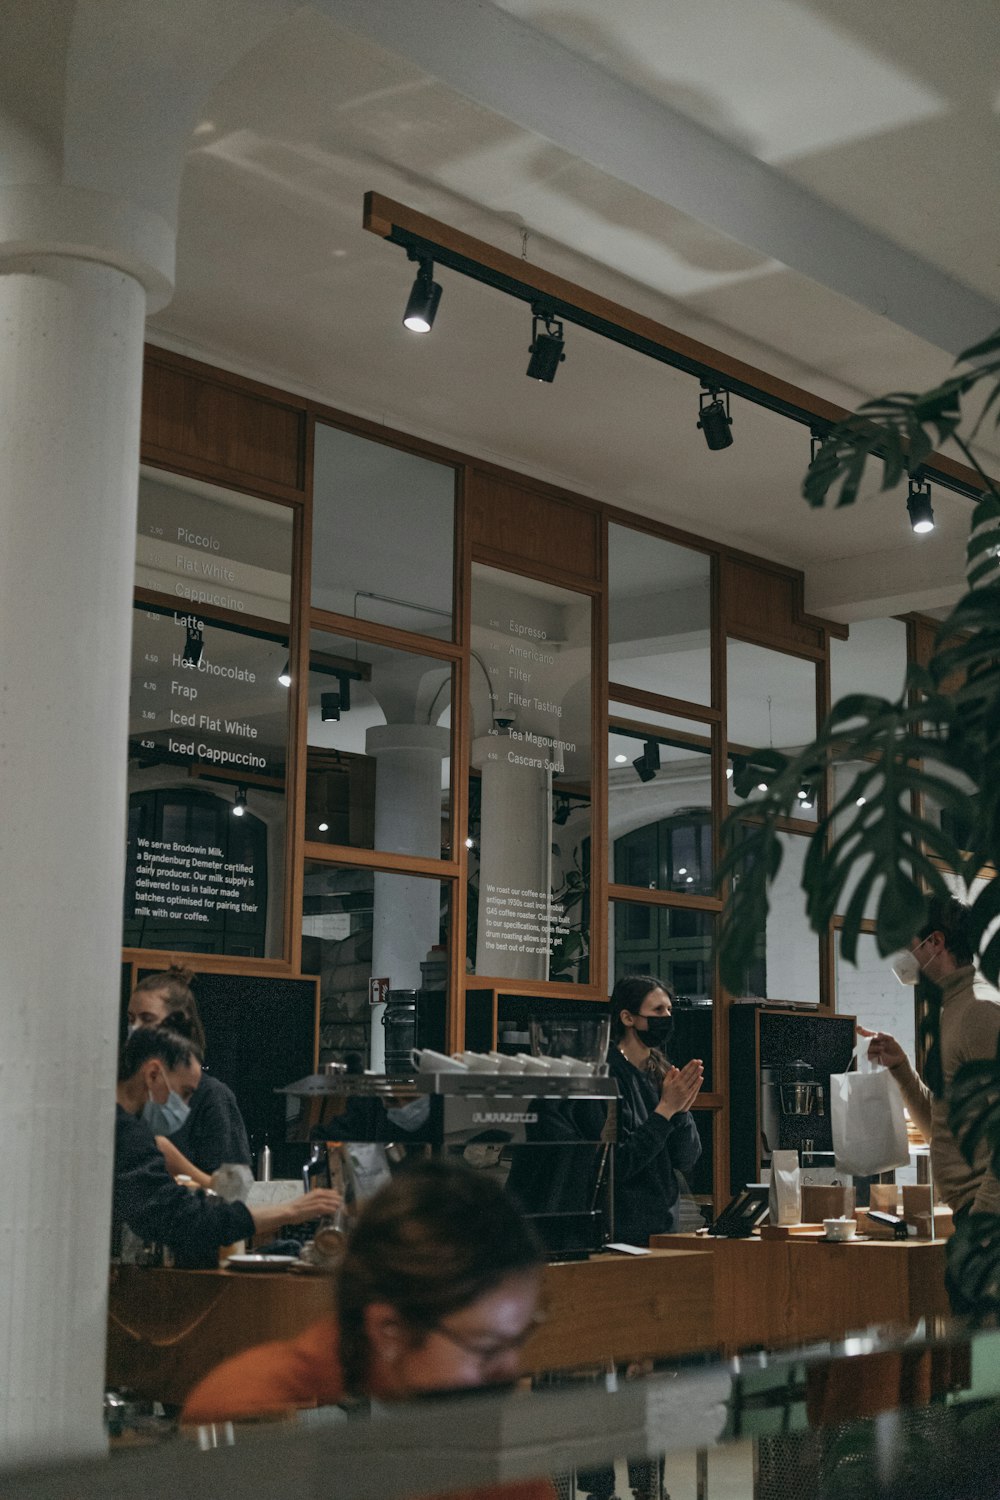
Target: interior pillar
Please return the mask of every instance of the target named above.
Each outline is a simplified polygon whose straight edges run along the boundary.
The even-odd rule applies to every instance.
[[[0,258],[0,942],[0,1289],[0,1454],[6,1463],[103,1452],[102,1419],[126,799],[126,749],[145,291],[134,275],[106,264],[54,253]]]
[[[366,752],[376,758],[374,847],[434,858],[441,856],[442,761],[450,752],[450,731],[442,726],[411,724],[378,725],[367,731]],[[441,886],[436,879],[375,872],[374,893],[372,974],[390,979],[392,988],[421,988],[420,964],[439,937]],[[384,1030],[382,1023],[385,1005],[372,1007],[370,1068],[383,1073],[385,1068]]]

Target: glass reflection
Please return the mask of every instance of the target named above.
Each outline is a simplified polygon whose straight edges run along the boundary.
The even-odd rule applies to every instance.
[[[469,826],[468,959],[473,972],[508,978],[586,983],[589,972],[589,897],[591,825],[591,600],[569,590],[477,564],[473,565],[471,682],[472,750]]]
[[[344,1060],[353,1052],[380,1072],[384,1053],[383,1005],[370,1004],[372,979],[384,980],[390,989],[411,989],[416,992],[417,1026],[425,1045],[442,1051],[445,1038],[445,1010],[448,976],[448,915],[446,883],[431,879],[306,861],[302,929],[302,972],[320,975],[320,1062]]]
[[[375,621],[431,636],[451,639],[453,571],[455,473],[450,467],[324,424],[316,424],[314,472],[312,602],[316,608]]]
[[[692,894],[713,895],[713,866],[711,804],[711,754],[709,737],[687,721],[673,719],[674,733],[632,723],[611,722],[608,746],[609,821],[613,882],[650,889],[674,890]]]
[[[612,524],[608,528],[609,568],[608,596],[609,618],[609,680],[642,690],[706,705],[711,702],[710,640],[711,596],[711,563],[708,555],[630,528]]]
[[[432,857],[446,855],[450,848],[450,798],[452,663],[372,643],[356,641],[314,630],[310,635],[306,834],[309,841]]]
[[[131,668],[128,763],[129,818],[123,936],[126,946],[257,957],[280,957],[283,951],[283,910],[286,828],[285,784],[289,726],[289,695],[278,681],[289,655],[288,627],[292,564],[293,512],[287,507],[158,470],[144,469],[140,477]]]

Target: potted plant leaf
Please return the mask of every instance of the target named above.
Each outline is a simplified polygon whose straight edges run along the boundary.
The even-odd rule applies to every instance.
[[[730,989],[738,988],[768,913],[768,892],[782,862],[781,823],[795,814],[803,785],[837,787],[822,811],[803,866],[802,885],[810,926],[821,934],[839,914],[842,957],[854,963],[865,918],[873,918],[877,950],[884,956],[907,946],[924,921],[930,895],[949,895],[946,872],[970,884],[1000,867],[1000,489],[979,465],[971,446],[984,422],[1000,423],[1000,330],[959,357],[957,373],[927,393],[896,393],[868,402],[828,432],[806,474],[803,495],[812,506],[854,504],[868,463],[881,460],[883,491],[921,475],[922,465],[935,449],[953,443],[980,478],[983,493],[971,509],[965,592],[939,629],[928,664],[911,666],[896,700],[856,693],[835,703],[812,742],[793,755],[761,748],[734,770],[733,788],[743,796],[762,784],[767,788],[752,804],[752,820],[737,810],[725,824],[726,852],[718,876],[730,892],[720,935],[720,975]],[[976,1311],[1000,1311],[1000,1217],[970,1214],[949,1243],[949,1277],[959,1299]],[[968,1155],[985,1139],[1000,1176],[1000,1058],[968,1065],[957,1073],[950,1095],[951,1128]],[[1000,927],[982,944],[1000,914],[1000,880],[987,878],[971,905],[972,934],[984,976],[995,985],[1000,974]]]

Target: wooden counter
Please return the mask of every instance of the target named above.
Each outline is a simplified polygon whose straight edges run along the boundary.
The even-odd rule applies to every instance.
[[[107,1383],[146,1398],[178,1405],[207,1371],[231,1355],[266,1340],[291,1337],[331,1310],[334,1289],[330,1278],[308,1274],[179,1271],[125,1266],[114,1269],[110,1290]],[[647,1257],[604,1255],[585,1262],[555,1263],[544,1268],[543,1303],[547,1318],[524,1350],[523,1369],[532,1373],[625,1361],[634,1358],[667,1358],[716,1348],[713,1296],[714,1259],[697,1247],[673,1244]]]
[[[855,1241],[837,1244],[796,1237],[785,1240],[725,1239],[694,1235],[656,1236],[651,1243],[701,1250],[714,1261],[714,1313],[716,1342],[727,1354],[760,1347],[775,1349],[820,1340],[834,1339],[876,1324],[912,1324],[923,1316],[949,1315],[945,1281],[945,1241]]]

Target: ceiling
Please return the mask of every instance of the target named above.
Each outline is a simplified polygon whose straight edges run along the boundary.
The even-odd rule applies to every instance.
[[[992,0],[965,0],[959,12],[922,0],[784,0],[620,1],[613,9],[594,0],[429,0],[408,10],[397,1],[319,0],[295,11],[213,89],[192,136],[182,183],[176,296],[151,323],[151,339],[627,508],[805,569],[808,608],[847,620],[948,604],[960,586],[968,501],[936,491],[937,532],[925,539],[910,534],[901,494],[875,499],[875,474],[862,503],[848,511],[811,512],[799,496],[809,443],[804,428],[734,399],[734,447],[710,454],[695,426],[698,388],[692,379],[576,329],[567,329],[567,359],[551,387],[524,379],[531,325],[525,307],[444,270],[441,308],[431,336],[413,337],[399,322],[413,271],[400,250],[361,230],[362,193],[372,188],[846,406],[885,389],[920,388],[948,372],[956,345],[940,318],[987,333],[1000,319],[998,14]]]

